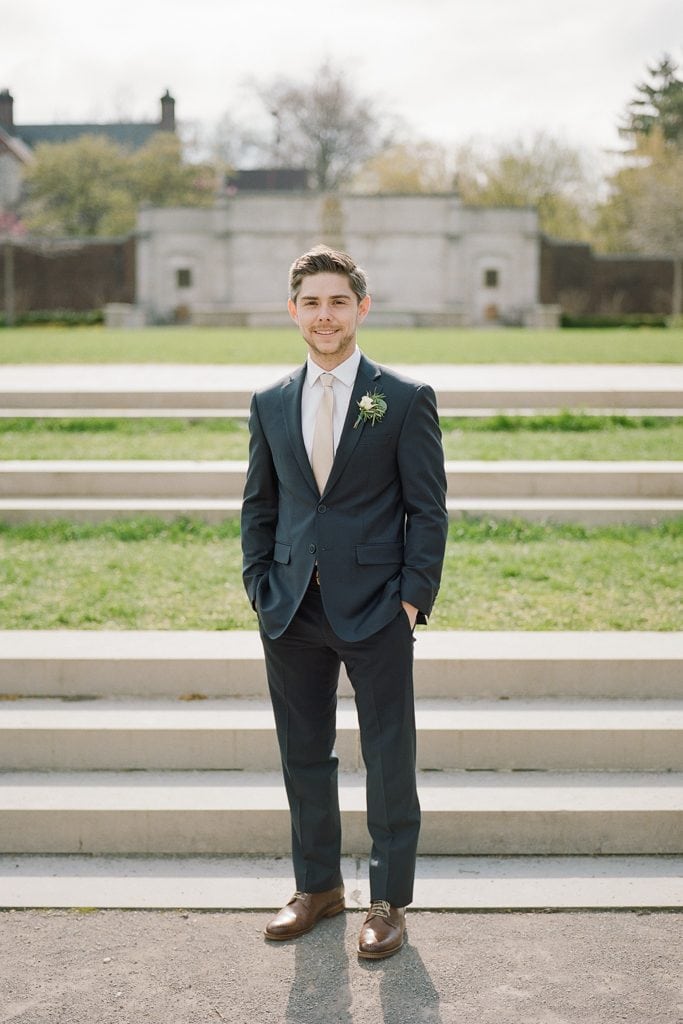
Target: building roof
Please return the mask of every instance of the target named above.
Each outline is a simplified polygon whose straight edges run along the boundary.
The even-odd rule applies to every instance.
[[[273,191],[309,191],[309,171],[305,168],[284,168],[257,168],[242,170],[226,175],[225,185],[228,190],[248,192]]]
[[[22,146],[32,148],[41,143],[62,143],[72,141],[84,135],[104,136],[129,149],[136,149],[145,145],[156,132],[163,131],[175,132],[175,101],[167,89],[160,101],[160,120],[156,122],[143,122],[121,121],[110,123],[40,124],[19,125],[14,122],[14,100],[8,89],[3,89],[0,93],[0,128],[11,138],[17,140]]]
[[[85,135],[102,135],[125,147],[134,149],[142,147],[155,133],[162,130],[159,123],[130,123],[123,122],[107,124],[87,124],[14,125],[15,137],[32,148],[41,143],[59,143],[72,141]]]
[[[0,126],[0,152],[8,152],[17,159],[20,163],[25,164],[31,163],[34,159],[31,149],[18,137],[10,135],[5,129]]]

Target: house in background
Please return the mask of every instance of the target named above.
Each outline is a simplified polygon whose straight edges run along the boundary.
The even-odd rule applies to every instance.
[[[128,122],[25,125],[14,123],[14,98],[6,87],[0,93],[0,210],[12,207],[20,198],[24,169],[33,159],[32,149],[40,143],[59,143],[71,141],[85,135],[102,135],[129,149],[141,148],[158,131],[176,132],[175,101],[167,89],[160,101],[160,120],[156,122]]]
[[[19,200],[25,168],[31,164],[34,158],[30,147],[19,138],[12,135],[0,124],[0,212],[12,209]]]

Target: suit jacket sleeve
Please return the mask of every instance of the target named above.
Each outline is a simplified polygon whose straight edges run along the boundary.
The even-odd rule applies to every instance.
[[[446,481],[443,450],[434,390],[429,385],[422,385],[417,389],[404,421],[398,443],[398,460],[406,519],[404,561],[401,577],[401,598],[419,609],[418,621],[425,622],[430,613],[439,588],[448,530],[448,515],[446,507]]]
[[[257,397],[253,396],[251,404],[249,427],[250,431],[249,462],[243,497],[241,516],[241,534],[243,558],[243,581],[252,606],[256,608],[256,598],[259,582],[268,571],[272,563],[278,512],[279,497],[277,478],[270,448],[264,432],[259,415]]]

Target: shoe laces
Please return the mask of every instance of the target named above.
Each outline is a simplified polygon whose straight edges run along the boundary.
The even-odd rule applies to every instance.
[[[387,919],[390,917],[391,905],[387,900],[376,900],[371,902],[371,905],[367,916],[374,916]]]

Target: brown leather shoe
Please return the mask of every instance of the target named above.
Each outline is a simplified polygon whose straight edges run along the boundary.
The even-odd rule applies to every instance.
[[[386,900],[373,901],[360,932],[357,954],[362,958],[377,959],[387,957],[397,952],[403,946],[405,930],[405,909],[392,906]]]
[[[283,940],[292,939],[312,930],[319,920],[336,915],[345,909],[344,886],[340,885],[334,889],[318,893],[295,892],[288,904],[270,921],[264,930],[265,937],[272,940]]]

